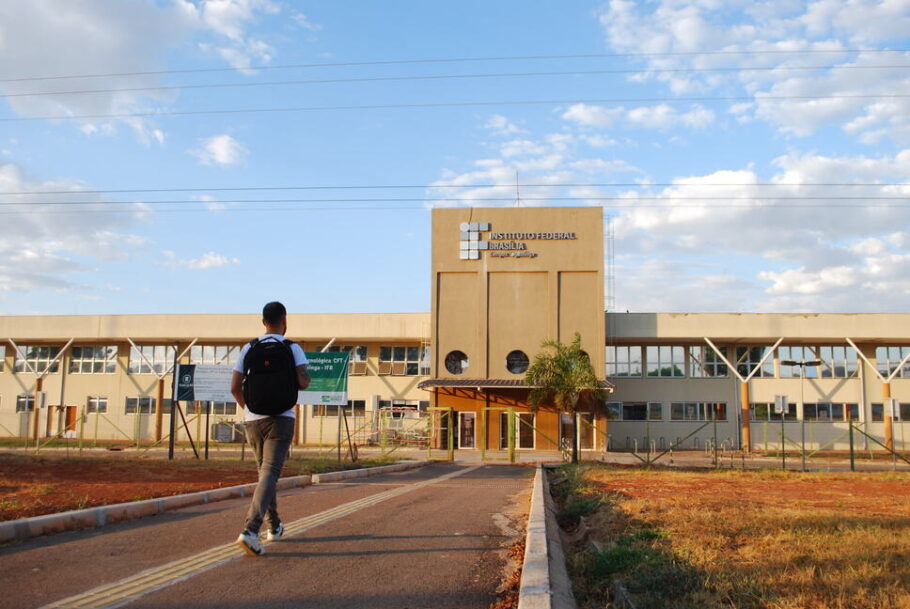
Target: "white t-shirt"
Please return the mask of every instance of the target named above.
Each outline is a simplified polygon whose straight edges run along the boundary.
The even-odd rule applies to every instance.
[[[292,343],[291,348],[294,358],[296,366],[308,365],[308,361],[301,347],[296,343]],[[241,350],[233,370],[242,373],[244,372],[243,362],[246,355],[250,348],[250,344],[246,343]],[[268,415],[262,415],[251,412],[248,408],[244,407],[244,421],[251,421],[269,418]],[[266,334],[258,338],[261,341],[268,339],[281,342],[286,338],[279,334]],[[295,413],[293,407],[276,416],[295,418]]]

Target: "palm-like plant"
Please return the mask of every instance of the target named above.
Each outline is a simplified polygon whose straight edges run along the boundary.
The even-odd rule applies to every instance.
[[[572,415],[572,463],[578,463],[578,440],[576,416],[580,404],[603,398],[604,390],[597,378],[588,356],[581,348],[581,335],[576,332],[571,343],[567,345],[557,340],[548,340],[541,342],[542,351],[536,355],[533,363],[528,369],[525,376],[525,382],[531,389],[529,395],[529,405],[534,411],[543,405],[552,404],[558,412]]]

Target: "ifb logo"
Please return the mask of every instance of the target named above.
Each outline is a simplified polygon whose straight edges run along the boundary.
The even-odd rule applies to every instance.
[[[480,252],[488,249],[488,241],[481,240],[481,233],[490,231],[490,223],[472,223],[464,222],[460,224],[460,259],[467,260],[476,260],[480,259]]]
[[[188,385],[192,383],[193,378],[191,374],[184,374],[182,378],[182,380],[183,384]]]

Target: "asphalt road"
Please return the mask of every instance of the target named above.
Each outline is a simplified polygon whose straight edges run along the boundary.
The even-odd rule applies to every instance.
[[[505,550],[522,534],[533,473],[532,468],[438,464],[417,470],[281,492],[278,507],[289,533],[282,540],[267,545],[264,557],[248,557],[232,543],[242,527],[249,499],[238,499],[193,507],[99,529],[55,535],[0,547],[0,608],[53,607],[218,608],[369,608],[384,609],[455,608],[486,608],[493,600],[505,566]]]

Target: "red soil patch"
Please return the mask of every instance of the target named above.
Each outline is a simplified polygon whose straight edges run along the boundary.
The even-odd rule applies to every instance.
[[[620,475],[609,481],[598,480],[599,491],[618,492],[636,499],[673,499],[681,501],[698,496],[700,505],[712,504],[726,505],[732,502],[779,507],[840,509],[855,510],[865,515],[910,516],[910,485],[905,477],[892,480],[877,480],[863,479],[862,475],[814,474],[803,474],[792,477],[775,479],[759,478],[760,474],[729,477],[722,474],[692,476],[680,471],[678,475],[667,472],[655,475]]]
[[[83,508],[179,494],[254,482],[258,479],[254,462],[222,462],[173,461],[129,458],[86,458],[65,460],[48,457],[33,457],[20,455],[0,454],[0,521],[16,519]]]

